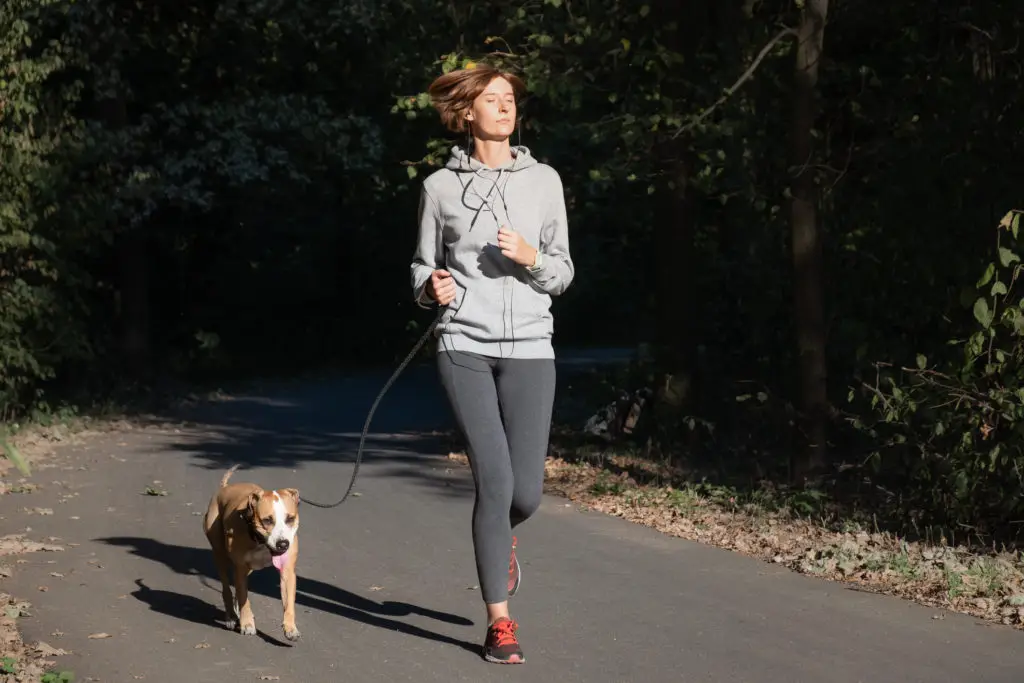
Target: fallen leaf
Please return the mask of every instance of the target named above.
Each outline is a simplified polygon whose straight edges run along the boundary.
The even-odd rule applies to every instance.
[[[280,677],[275,675],[262,674],[259,676],[259,680],[280,680]]]
[[[58,578],[63,578],[64,574],[57,572],[52,572],[51,571],[50,576]]]
[[[64,551],[63,547],[56,545],[47,544],[26,540],[24,534],[11,534],[0,538],[0,556],[5,555],[21,554],[39,551]]]
[[[88,636],[89,639],[102,639],[111,638],[111,635],[103,632],[95,633]]]
[[[384,589],[380,586],[378,586],[374,585],[369,588],[370,591],[379,591]]]
[[[194,646],[194,649],[207,649],[211,646],[207,643],[199,643]]]
[[[59,656],[69,654],[69,652],[63,649],[55,648],[40,640],[35,646],[35,650],[44,657]]]

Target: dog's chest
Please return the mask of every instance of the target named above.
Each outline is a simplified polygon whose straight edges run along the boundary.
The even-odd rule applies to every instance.
[[[272,563],[271,553],[268,548],[261,544],[260,546],[248,551],[245,556],[246,563],[253,571],[269,567]]]

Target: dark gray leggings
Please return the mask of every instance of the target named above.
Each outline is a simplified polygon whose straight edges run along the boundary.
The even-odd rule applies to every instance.
[[[438,355],[438,370],[458,427],[466,440],[476,492],[472,523],[475,556],[482,597],[486,603],[499,603],[507,600],[509,560],[513,529],[531,516],[541,504],[545,459],[547,453],[555,388],[555,365],[553,359],[497,359],[463,352],[441,351]]]

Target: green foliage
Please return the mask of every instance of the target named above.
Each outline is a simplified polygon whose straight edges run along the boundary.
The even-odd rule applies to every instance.
[[[0,452],[15,465],[18,470],[25,476],[30,476],[31,470],[27,462],[14,445],[4,436],[0,433]]]
[[[0,421],[27,415],[52,415],[55,398],[72,389],[96,395],[125,379],[288,371],[324,364],[386,362],[403,355],[423,327],[406,282],[418,183],[442,163],[456,137],[442,133],[424,88],[439,74],[483,58],[518,70],[530,86],[516,139],[560,171],[566,191],[578,280],[555,304],[558,345],[650,343],[675,305],[687,312],[673,329],[679,347],[695,348],[689,368],[646,366],[629,381],[650,386],[679,370],[693,374],[693,400],[666,419],[654,451],[740,478],[775,477],[789,460],[801,389],[792,320],[788,144],[797,4],[786,2],[695,2],[681,16],[674,4],[617,0],[465,3],[417,0],[214,3],[12,0],[0,5]],[[1021,94],[1020,13],[1006,3],[940,0],[923,23],[916,7],[838,5],[830,12],[814,130],[813,176],[818,187],[831,400],[838,406],[851,383],[869,393],[848,407],[858,433],[832,426],[838,460],[855,461],[862,447],[876,453],[877,477],[895,478],[918,519],[943,510],[962,523],[1009,518],[1017,477],[1016,338],[1024,324],[1015,292],[1020,215],[1008,217],[995,252],[977,236],[995,209],[1019,201],[1019,182],[1011,171],[1024,139],[1015,110]],[[685,234],[693,253],[664,281],[658,276],[665,235]],[[905,359],[910,370],[880,365],[882,360]]]
[[[928,512],[924,523],[976,527],[979,532],[992,533],[1024,512],[1024,480],[1019,472],[1024,459],[1024,294],[1018,285],[1022,268],[1019,255],[1024,245],[1019,238],[1020,212],[1009,212],[997,228],[995,255],[973,287],[975,294],[965,301],[975,324],[969,335],[948,341],[955,354],[936,353],[936,361],[919,352],[912,367],[880,366],[874,384],[865,383],[861,392],[850,392],[851,400],[866,392],[876,420],[857,423],[882,447],[873,450],[870,461],[874,471],[900,477],[905,487],[904,505]]]
[[[57,365],[67,359],[87,359],[90,349],[74,316],[78,303],[70,291],[82,283],[80,271],[66,259],[79,235],[62,233],[57,218],[60,193],[66,186],[62,179],[66,148],[82,127],[66,110],[76,105],[75,87],[53,81],[67,64],[67,44],[45,38],[59,9],[57,3],[38,0],[14,0],[0,9],[0,121],[0,317],[0,419],[4,419],[13,403],[42,380],[53,378]]]

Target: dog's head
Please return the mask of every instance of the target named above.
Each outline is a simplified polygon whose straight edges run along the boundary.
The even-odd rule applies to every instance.
[[[281,555],[289,550],[299,527],[299,493],[297,489],[288,488],[269,491],[262,490],[253,492],[249,498],[246,515],[252,528],[260,537],[273,555]]]

